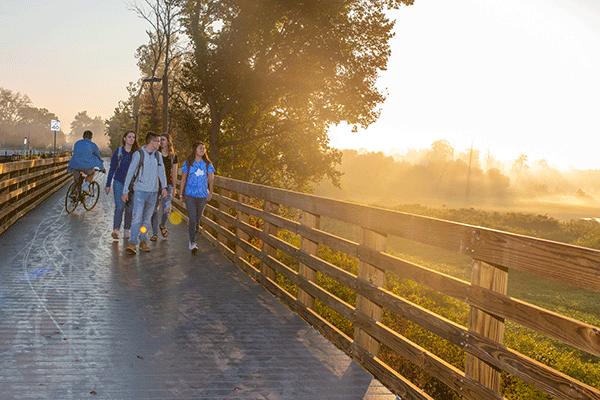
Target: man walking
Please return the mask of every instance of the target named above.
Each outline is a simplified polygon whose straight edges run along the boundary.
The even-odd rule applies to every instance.
[[[130,243],[125,252],[136,255],[138,240],[141,251],[150,252],[147,242],[147,232],[151,225],[151,218],[156,205],[159,186],[159,180],[162,187],[162,198],[167,196],[167,187],[164,164],[157,150],[160,144],[160,137],[154,132],[148,132],[146,136],[146,145],[132,155],[132,160],[124,184],[122,198],[125,203],[129,200],[130,185],[133,181],[133,213],[131,229]]]

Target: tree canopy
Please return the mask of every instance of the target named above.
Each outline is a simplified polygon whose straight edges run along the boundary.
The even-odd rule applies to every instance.
[[[82,111],[77,114],[71,123],[70,140],[73,143],[82,138],[82,135],[85,130],[90,130],[93,134],[93,140],[101,150],[108,149],[109,145],[109,139],[106,133],[107,125],[105,121],[99,116],[92,118],[88,116],[87,111]]]
[[[0,147],[22,148],[24,140],[24,138],[29,138],[31,149],[43,149],[52,150],[54,142],[54,134],[50,129],[50,123],[52,119],[59,119],[55,114],[44,108],[37,108],[32,106],[29,96],[0,87]],[[66,144],[64,133],[61,131],[56,133],[56,143],[59,148]]]
[[[336,169],[342,153],[330,147],[327,132],[331,126],[344,122],[357,126],[367,127],[379,117],[379,106],[386,98],[375,86],[379,73],[387,68],[394,22],[388,18],[388,10],[412,4],[414,0],[306,0],[294,2],[279,0],[145,0],[145,7],[135,5],[131,8],[150,23],[149,43],[138,48],[137,56],[142,77],[167,76],[169,81],[144,86],[143,79],[129,86],[130,98],[120,103],[109,123],[111,144],[115,145],[124,129],[133,129],[135,116],[140,120],[140,130],[157,130],[158,121],[165,125],[163,104],[159,104],[157,92],[168,95],[170,121],[168,129],[178,150],[187,152],[192,143],[198,140],[204,141],[218,173],[234,178],[299,190],[309,190],[312,184],[326,178],[337,184],[341,175]]]
[[[294,2],[275,0],[252,1],[244,0],[189,0],[181,3],[183,11],[183,22],[193,48],[179,78],[180,92],[174,102],[173,117],[179,130],[186,133],[189,142],[199,139],[207,141],[210,155],[220,172],[236,178],[273,185],[301,189],[325,177],[337,182],[340,177],[334,166],[340,161],[340,152],[328,146],[328,128],[343,121],[366,127],[379,117],[378,105],[386,99],[375,85],[380,71],[385,70],[390,53],[389,41],[393,35],[394,22],[387,17],[387,10],[413,1],[349,0],[310,0]]]

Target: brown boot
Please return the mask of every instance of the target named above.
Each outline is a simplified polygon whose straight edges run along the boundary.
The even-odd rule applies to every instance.
[[[129,254],[135,255],[137,252],[136,244],[131,242],[127,248],[126,247],[126,252]]]
[[[146,252],[150,252],[151,250],[146,242],[147,241],[141,241],[139,245],[139,247],[142,251]]]

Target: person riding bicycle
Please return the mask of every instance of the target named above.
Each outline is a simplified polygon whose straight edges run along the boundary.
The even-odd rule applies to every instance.
[[[93,135],[90,130],[83,131],[83,138],[75,143],[73,149],[73,154],[69,162],[67,171],[73,174],[75,180],[77,181],[80,171],[86,175],[85,181],[83,182],[82,191],[87,192],[90,183],[93,181],[96,168],[102,172],[106,172],[103,162],[101,154],[97,145],[91,141]]]

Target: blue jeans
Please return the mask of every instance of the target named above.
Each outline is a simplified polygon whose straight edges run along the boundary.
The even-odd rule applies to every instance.
[[[200,198],[188,195],[185,195],[185,200],[189,221],[188,227],[190,242],[195,244],[196,232],[199,227],[199,223],[208,198]]]
[[[135,191],[133,197],[133,213],[130,242],[137,245],[139,241],[146,241],[148,231],[151,225],[151,217],[156,204],[157,192],[151,192]],[[141,233],[141,227],[145,227],[145,231]]]
[[[161,216],[161,221],[160,226],[165,227],[169,214],[164,211],[171,208],[172,192],[172,185],[166,185],[167,192],[167,196],[162,199],[160,191],[158,194],[157,207],[155,207],[155,211],[153,213],[151,223],[152,221],[152,228],[154,234],[158,234],[158,215],[160,210]]]
[[[132,208],[124,203],[122,199],[122,195],[124,183],[114,180],[113,183],[113,190],[115,205],[115,209],[113,221],[113,230],[120,230],[121,224],[123,217],[123,213],[125,213],[124,229],[130,229],[132,221]]]

